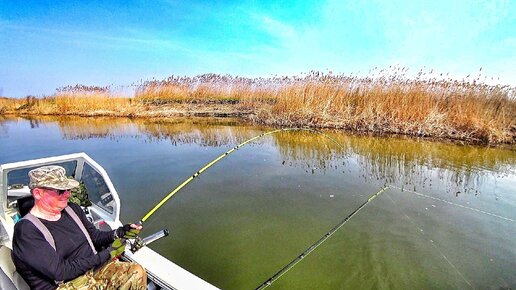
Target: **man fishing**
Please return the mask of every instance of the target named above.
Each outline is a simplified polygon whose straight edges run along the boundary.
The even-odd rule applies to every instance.
[[[14,231],[12,256],[16,269],[29,285],[31,289],[139,289],[146,289],[147,277],[145,270],[136,263],[120,262],[115,259],[125,251],[125,239],[133,238],[143,229],[141,225],[129,224],[112,231],[100,231],[88,220],[81,207],[68,201],[72,189],[80,186],[76,180],[67,178],[63,167],[57,166],[45,166],[30,171],[28,175],[30,179],[29,187],[34,198],[34,205],[28,214],[15,225]]]

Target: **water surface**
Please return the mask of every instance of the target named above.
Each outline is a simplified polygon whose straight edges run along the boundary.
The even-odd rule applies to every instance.
[[[487,289],[516,288],[516,152],[508,148],[488,148],[440,143],[414,139],[356,136],[326,131],[338,144],[321,134],[306,132],[284,132],[262,138],[238,150],[211,168],[181,191],[147,221],[145,232],[149,234],[162,228],[169,228],[171,236],[156,243],[152,247],[176,263],[220,288],[227,289],[254,289],[323,235],[382,187],[390,187],[310,255],[274,283],[269,289]],[[168,193],[202,166],[237,144],[271,129],[246,125],[230,119],[182,119],[157,121],[104,118],[4,118],[0,120],[0,163],[11,162],[84,151],[107,170],[122,199],[122,221],[127,222],[137,221]]]

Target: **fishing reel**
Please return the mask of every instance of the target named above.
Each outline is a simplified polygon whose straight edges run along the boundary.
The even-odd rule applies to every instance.
[[[160,239],[169,235],[169,231],[167,229],[163,229],[163,230],[157,232],[151,235],[144,238],[139,237],[141,236],[136,236],[136,238],[131,240],[127,240],[128,245],[131,252],[134,253],[143,247],[148,245],[154,242],[155,241]]]

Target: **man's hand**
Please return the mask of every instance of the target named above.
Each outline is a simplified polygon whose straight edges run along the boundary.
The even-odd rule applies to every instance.
[[[122,240],[119,238],[115,240],[109,248],[110,255],[111,259],[113,259],[119,256],[125,251],[125,247],[126,245],[125,240],[123,243]]]
[[[136,238],[137,236],[140,232],[143,227],[141,226],[143,225],[131,224],[127,224],[115,230],[115,234],[117,238],[132,239]]]

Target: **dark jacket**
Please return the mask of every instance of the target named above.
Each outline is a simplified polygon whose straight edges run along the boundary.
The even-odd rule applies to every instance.
[[[41,232],[36,228],[32,222],[23,219],[17,223],[14,228],[13,246],[12,257],[17,270],[29,285],[31,289],[57,289],[56,281],[68,281],[84,274],[89,270],[99,267],[108,261],[110,257],[109,250],[105,249],[95,255],[82,232],[70,216],[63,210],[59,221],[49,221],[40,219],[50,232],[55,240],[56,250],[54,250],[46,240]],[[101,231],[95,228],[87,218],[80,206],[69,202],[69,205],[79,217],[84,225],[97,249],[108,246],[113,242],[113,231]]]

